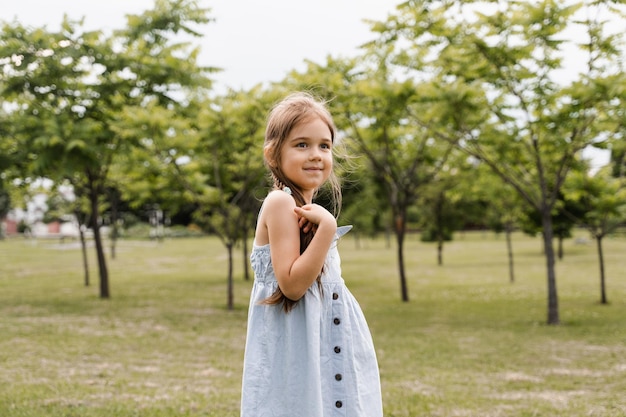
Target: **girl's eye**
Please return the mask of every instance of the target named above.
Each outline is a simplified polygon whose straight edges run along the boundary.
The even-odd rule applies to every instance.
[[[301,143],[297,143],[296,146],[297,147],[303,148],[307,146],[308,145],[304,142],[299,142]]]
[[[329,149],[331,148],[329,144],[322,144],[321,147],[323,149]]]

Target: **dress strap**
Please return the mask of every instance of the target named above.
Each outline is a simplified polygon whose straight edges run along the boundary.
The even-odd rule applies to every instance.
[[[352,225],[343,225],[345,226],[341,226],[337,227],[336,232],[337,239],[338,238],[340,238],[350,231],[353,227]]]

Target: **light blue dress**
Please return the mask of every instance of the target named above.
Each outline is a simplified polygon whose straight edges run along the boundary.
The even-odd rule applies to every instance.
[[[322,278],[322,290],[314,283],[292,311],[285,313],[280,305],[263,305],[258,303],[274,293],[278,284],[272,267],[269,245],[260,246],[254,245],[251,255],[251,262],[255,275],[250,301],[242,387],[241,417],[383,417],[379,372],[376,356],[370,332],[359,304],[347,288],[341,275],[340,260],[337,245],[338,239],[349,230],[351,226],[338,227],[334,241],[327,255]]]

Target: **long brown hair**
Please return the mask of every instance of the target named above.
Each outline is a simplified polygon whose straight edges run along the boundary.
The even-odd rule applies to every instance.
[[[284,189],[288,187],[298,207],[307,204],[299,188],[285,176],[281,169],[281,149],[291,130],[301,123],[306,122],[314,118],[319,118],[327,125],[331,133],[331,139],[334,145],[336,136],[336,129],[331,115],[326,106],[325,102],[317,99],[307,92],[297,92],[289,95],[273,107],[268,117],[265,135],[264,149],[265,163],[270,172],[273,184],[273,189]],[[261,303],[271,305],[282,304],[284,311],[288,312],[297,304],[298,300],[291,300],[284,295],[278,286],[276,291]],[[338,179],[332,169],[328,180],[331,190],[331,200],[335,214],[338,214],[341,204],[341,191]],[[300,255],[306,250],[314,236],[313,229],[305,233],[300,229]],[[321,286],[321,270],[316,281]]]

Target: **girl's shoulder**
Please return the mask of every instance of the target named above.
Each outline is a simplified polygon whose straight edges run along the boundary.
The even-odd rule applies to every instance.
[[[294,216],[294,209],[296,206],[295,200],[287,193],[281,190],[272,190],[266,197],[263,202],[259,217],[259,224],[266,225],[272,219],[283,220],[289,216]]]
[[[287,193],[281,190],[274,190],[268,194],[263,203],[257,224],[257,228],[255,236],[255,243],[260,246],[270,243],[270,229],[273,235],[282,239],[292,235],[299,240],[299,232],[298,219],[294,209],[296,205],[294,198]]]
[[[281,190],[273,190],[268,194],[263,203],[264,209],[265,210],[269,209],[275,211],[271,209],[288,210],[292,211],[296,204],[294,198],[289,194]]]

